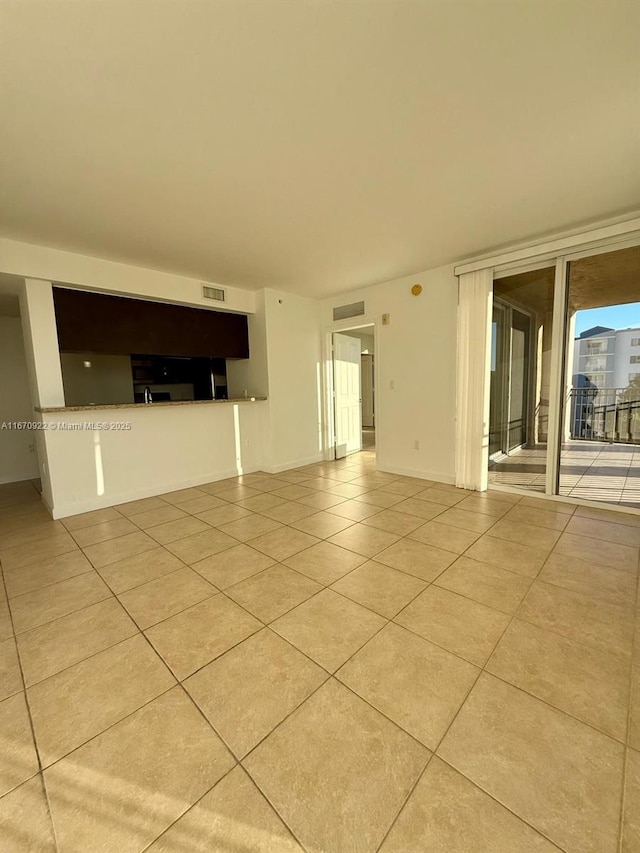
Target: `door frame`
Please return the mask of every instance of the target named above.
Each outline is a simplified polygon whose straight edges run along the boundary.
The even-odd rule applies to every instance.
[[[323,330],[322,341],[322,374],[321,378],[323,423],[322,437],[324,458],[329,461],[336,459],[335,411],[333,350],[332,335],[336,333],[346,333],[372,327],[374,339],[374,409],[376,413],[375,427],[376,433],[376,444],[375,449],[377,466],[382,465],[379,447],[380,426],[384,419],[380,417],[379,391],[380,383],[379,375],[380,357],[380,318],[364,315],[361,317],[348,319],[334,322],[325,326]]]

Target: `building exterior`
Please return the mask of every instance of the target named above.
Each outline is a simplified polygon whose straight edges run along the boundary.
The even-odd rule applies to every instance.
[[[640,386],[640,353],[640,328],[615,329],[598,326],[584,332],[574,340],[572,382],[573,388],[569,391],[570,413],[570,438],[603,439],[636,443],[640,438]]]

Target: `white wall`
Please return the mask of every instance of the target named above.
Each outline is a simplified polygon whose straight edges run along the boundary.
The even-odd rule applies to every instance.
[[[378,332],[376,347],[377,393],[376,439],[378,465],[380,469],[453,483],[455,475],[455,400],[458,285],[451,265],[348,293],[349,302],[365,300],[365,321],[376,321]],[[343,294],[322,302],[322,322],[326,334],[348,323],[332,323],[332,308],[345,302]],[[410,287],[417,282],[422,283],[423,291],[417,298],[410,293]],[[380,318],[385,312],[391,316],[389,325],[380,325]],[[420,449],[414,447],[417,440]]]
[[[121,355],[113,355],[66,353],[60,353],[66,406],[73,406],[99,404],[110,404],[134,402],[134,396],[131,360],[129,356]]]
[[[44,431],[48,454],[52,492],[49,504],[55,518],[62,517],[257,470],[261,460],[261,443],[266,402],[198,403],[181,406],[145,406],[108,410],[43,414],[45,424],[59,427]],[[60,424],[84,425],[88,423],[97,424],[131,423],[131,430],[107,428],[60,429]]]
[[[0,319],[0,423],[15,421],[20,422],[33,420],[33,411],[25,356],[21,322],[19,317],[2,317]],[[38,464],[35,449],[35,439],[32,432],[18,430],[0,429],[0,483],[14,482],[38,477]]]
[[[274,290],[264,290],[269,398],[269,419],[265,437],[264,468],[269,472],[313,463],[324,458],[322,419],[322,359],[318,301]]]
[[[123,295],[135,295],[139,297],[244,313],[251,313],[254,309],[254,292],[242,289],[224,286],[227,298],[224,304],[202,298],[202,282],[191,278],[40,246],[0,238],[0,272],[36,279],[40,279],[73,285],[82,288]]]
[[[227,373],[228,393],[230,398],[241,398],[246,390],[248,396],[269,396],[267,360],[266,321],[264,292],[260,291],[255,294],[255,312],[248,315],[248,330],[250,359],[227,359]]]

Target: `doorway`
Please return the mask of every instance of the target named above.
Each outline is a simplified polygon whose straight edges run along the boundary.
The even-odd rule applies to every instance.
[[[332,333],[334,418],[335,432],[335,457],[339,458],[360,452],[365,452],[375,455],[376,406],[375,401],[375,327],[371,325]]]

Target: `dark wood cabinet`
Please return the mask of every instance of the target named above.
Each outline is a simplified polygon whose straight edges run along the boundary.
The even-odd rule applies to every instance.
[[[60,352],[120,354],[139,354],[240,359],[249,357],[248,323],[246,315],[222,312],[58,287],[54,287],[54,300]]]

